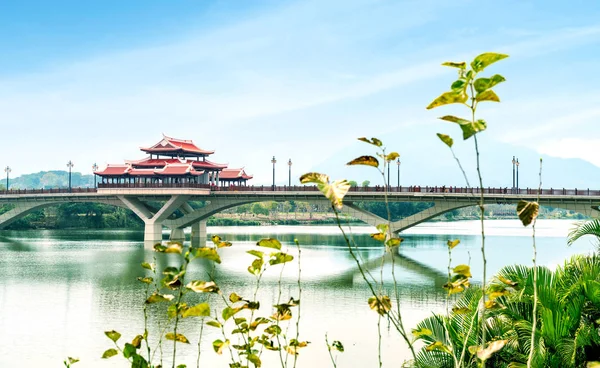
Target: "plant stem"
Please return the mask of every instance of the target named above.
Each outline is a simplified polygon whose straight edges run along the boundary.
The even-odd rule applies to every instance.
[[[177,331],[179,319],[179,308],[183,295],[185,272],[189,261],[186,256],[184,264],[182,267],[183,274],[181,280],[181,284],[179,290],[177,301],[175,305],[176,307],[176,313],[174,327],[173,355],[172,362],[172,368],[175,368],[176,360],[176,353],[177,335]]]
[[[487,276],[486,273],[486,267],[487,263],[485,253],[485,241],[484,218],[484,190],[480,164],[480,154],[478,144],[477,136],[475,133],[474,138],[476,154],[477,172],[479,181],[480,195],[479,207],[481,215],[481,233],[482,237],[481,244],[481,249],[483,265],[482,294],[482,300],[483,306],[482,310],[481,333],[481,348],[484,349],[486,340],[486,320],[485,315],[486,309],[485,305],[486,281]],[[473,81],[472,79],[469,83],[471,94],[471,101],[472,123],[475,123],[476,102]],[[486,363],[484,359],[482,362],[482,368],[485,368]]]
[[[530,350],[527,362],[527,368],[531,368],[533,359],[535,342],[535,337],[537,321],[537,306],[538,302],[537,287],[537,279],[538,275],[537,264],[537,250],[536,245],[535,228],[537,219],[537,215],[533,221],[532,228],[532,237],[533,259],[533,289],[534,293],[533,304],[532,329],[531,335]],[[542,184],[542,161],[540,158],[539,183],[537,196],[537,200],[538,206],[540,201],[540,196]]]
[[[201,326],[199,334],[198,343],[198,347],[197,364],[197,368],[200,368],[201,349],[201,343],[203,334],[204,324],[204,318],[205,317],[201,318]]]
[[[335,360],[331,351],[331,347],[329,344],[328,340],[327,333],[325,333],[325,340],[327,345],[328,351],[332,364],[334,368],[337,368],[336,359]]]
[[[301,296],[302,292],[301,281],[301,252],[300,245],[297,239],[295,239],[295,242],[297,246],[298,254],[298,288],[299,292],[298,297],[299,302],[298,303],[298,316],[296,322],[296,340],[299,341],[299,339],[300,313],[302,300]],[[296,368],[297,359],[297,355],[295,353],[294,358],[293,368]]]

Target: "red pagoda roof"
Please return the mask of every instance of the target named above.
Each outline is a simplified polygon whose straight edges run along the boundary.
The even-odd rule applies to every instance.
[[[186,140],[178,139],[170,137],[163,135],[163,139],[159,142],[152,146],[148,148],[139,148],[143,151],[149,153],[154,153],[159,154],[169,152],[173,153],[174,152],[187,153],[197,155],[209,155],[214,153],[214,151],[204,150],[198,147],[194,144],[192,140]]]
[[[191,164],[168,164],[160,169],[151,168],[153,169],[144,169],[134,168],[130,165],[109,165],[102,171],[97,171],[93,173],[102,176],[144,176],[167,175],[175,176],[180,175],[200,175],[204,174],[205,170],[197,171]]]
[[[94,174],[104,176],[119,176],[127,174],[131,169],[131,165],[114,165],[108,164],[106,168],[102,171],[98,171],[94,172]]]
[[[235,169],[227,168],[221,171],[219,175],[219,179],[231,180],[240,179],[244,179],[248,180],[253,178],[253,176],[245,173],[244,168]]]
[[[166,165],[177,164],[192,164],[195,168],[216,169],[223,169],[227,167],[227,164],[220,164],[209,161],[199,161],[187,159],[154,159],[146,158],[144,159],[135,161],[131,160],[126,162],[136,167],[162,167]]]

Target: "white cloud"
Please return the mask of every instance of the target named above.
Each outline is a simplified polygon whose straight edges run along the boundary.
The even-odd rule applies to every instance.
[[[546,154],[553,157],[566,158],[581,158],[599,167],[600,167],[600,155],[598,154],[600,151],[600,138],[585,139],[583,138],[564,138],[562,139],[550,140],[538,145],[538,151],[543,154]]]

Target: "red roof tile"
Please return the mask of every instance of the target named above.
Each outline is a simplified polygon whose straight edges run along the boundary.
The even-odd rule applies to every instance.
[[[178,152],[197,154],[204,155],[209,155],[214,153],[214,151],[205,150],[198,147],[190,140],[185,140],[168,137],[163,135],[163,139],[159,142],[152,146],[148,148],[141,148],[141,150],[150,153]]]

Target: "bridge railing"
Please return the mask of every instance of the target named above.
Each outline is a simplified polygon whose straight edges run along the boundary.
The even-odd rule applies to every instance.
[[[98,183],[98,189],[143,189],[186,188],[208,189],[214,192],[310,192],[319,191],[316,186],[299,185],[291,186],[273,186],[269,185],[257,186],[218,186],[206,184],[184,183],[124,183],[114,184]],[[403,187],[391,186],[387,188],[389,193],[433,193],[466,194],[480,194],[480,188],[472,188],[448,186],[413,186]],[[0,195],[48,194],[77,193],[97,193],[97,188],[59,188],[55,189],[20,189],[0,190]],[[595,196],[600,196],[600,190],[580,189],[550,188],[541,190],[541,195]],[[489,188],[483,190],[484,194],[505,195],[537,195],[537,188]],[[385,186],[350,187],[350,192],[372,193],[385,191]]]
[[[50,194],[73,193],[96,193],[98,189],[94,188],[84,188],[74,187],[70,189],[68,188],[37,189],[18,189],[0,190],[0,195],[10,195],[33,194]]]

